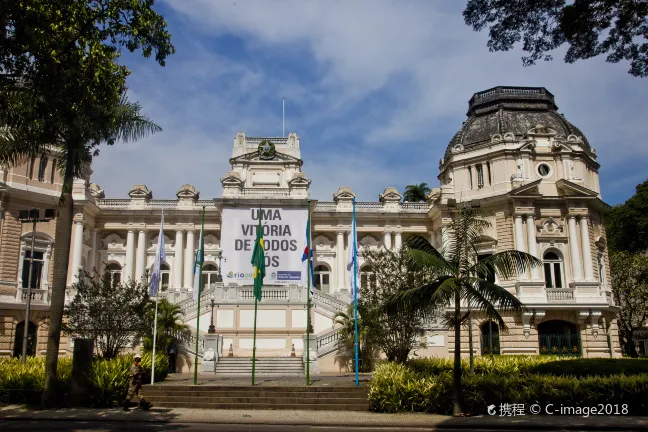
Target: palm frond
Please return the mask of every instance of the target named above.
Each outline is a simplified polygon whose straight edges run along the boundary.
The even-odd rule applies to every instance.
[[[415,235],[406,240],[405,245],[411,258],[413,263],[418,266],[427,267],[436,270],[438,274],[451,275],[455,275],[456,268],[435,248],[430,244],[428,240],[421,236]]]
[[[441,276],[432,282],[427,284],[397,293],[390,297],[385,304],[385,311],[388,313],[393,313],[399,309],[418,310],[429,315],[434,315],[439,307],[443,307],[449,304],[454,297],[455,292],[459,289],[459,285],[460,281],[456,278],[451,276]]]
[[[507,312],[511,311],[520,312],[526,310],[524,304],[514,295],[504,288],[496,284],[480,278],[469,277],[463,279],[462,293],[461,297],[467,301],[472,310],[478,310],[484,312],[488,318],[497,320],[500,327],[504,329],[506,326],[500,314],[500,310]]]
[[[504,279],[510,279],[531,269],[542,265],[542,261],[527,253],[515,250],[507,250],[489,256],[472,265],[469,270],[469,274],[476,275],[480,275],[487,274],[493,271]]]

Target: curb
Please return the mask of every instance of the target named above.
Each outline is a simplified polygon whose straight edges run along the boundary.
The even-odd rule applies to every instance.
[[[540,418],[532,421],[518,420],[497,420],[486,417],[458,418],[430,415],[430,418],[415,420],[404,418],[377,418],[373,421],[344,421],[329,418],[325,421],[310,421],[303,419],[293,419],[288,418],[276,419],[249,418],[225,419],[220,420],[199,416],[195,419],[183,413],[172,419],[156,416],[154,411],[152,416],[148,416],[144,413],[133,416],[116,412],[112,415],[100,417],[95,415],[84,415],[85,413],[67,413],[60,416],[32,416],[30,412],[10,414],[2,417],[0,421],[48,421],[61,422],[65,421],[100,422],[115,422],[156,423],[169,424],[180,423],[234,425],[248,424],[253,425],[274,425],[322,427],[345,427],[350,429],[374,427],[431,428],[458,430],[505,430],[580,431],[584,430],[593,431],[633,431],[648,430],[648,423],[635,417],[622,417],[627,421],[621,422],[617,421],[615,425],[595,424],[599,419],[583,421],[583,417],[562,417],[563,421],[559,423],[547,422],[542,424]],[[0,415],[5,414],[0,411]]]

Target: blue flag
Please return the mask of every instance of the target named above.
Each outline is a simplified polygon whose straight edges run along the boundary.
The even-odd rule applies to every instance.
[[[161,275],[160,274],[161,263],[166,260],[165,250],[164,235],[163,227],[164,221],[164,216],[162,211],[161,225],[159,234],[157,247],[154,264],[153,266],[150,284],[150,296],[153,297],[157,296],[157,293],[159,288]]]

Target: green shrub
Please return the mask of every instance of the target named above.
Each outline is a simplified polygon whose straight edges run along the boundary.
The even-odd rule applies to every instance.
[[[550,403],[557,409],[560,405],[569,406],[596,406],[600,404],[628,404],[631,415],[643,415],[648,405],[648,374],[599,376],[592,376],[579,379],[574,377],[543,375],[535,375],[527,373],[514,373],[515,369],[506,360],[498,365],[500,371],[510,371],[490,374],[464,374],[462,378],[464,395],[465,409],[472,414],[486,414],[487,405],[495,404],[498,408],[501,404],[525,404],[527,411],[531,404],[536,403],[543,407]],[[390,363],[381,364],[376,370],[370,385],[369,400],[371,410],[381,412],[409,411],[451,414],[453,405],[452,392],[452,376],[451,369],[443,368],[443,361],[416,360],[416,368]],[[519,369],[523,369],[534,361],[524,359]],[[418,372],[426,366],[427,373]]]
[[[644,374],[648,374],[648,360],[644,359],[635,359],[626,358],[622,359],[588,359],[560,360],[537,365],[531,368],[529,372],[534,374],[547,375],[584,377],[591,376],[607,376],[619,374],[631,375]]]
[[[40,402],[45,382],[45,357],[28,357],[24,365],[19,358],[0,358],[0,401],[4,403],[23,403],[36,404]],[[59,391],[66,395],[68,392],[71,377],[72,365],[72,359],[68,357],[62,357],[58,361],[57,375],[59,379]]]
[[[19,359],[7,358],[0,358],[0,403],[14,403],[39,404],[41,399],[45,381],[45,357],[29,357],[24,365]],[[109,360],[97,359],[93,361],[89,378],[91,389],[87,404],[96,407],[103,407],[120,405],[125,400],[130,374],[129,369],[133,363],[133,355],[126,355]],[[72,358],[68,357],[59,358],[57,372],[59,379],[59,390],[61,406],[65,405],[69,393],[72,370]],[[155,381],[162,381],[168,375],[168,358],[164,353],[156,355]],[[142,366],[146,372],[145,383],[150,382],[151,362],[151,353],[143,353]]]
[[[537,366],[562,359],[564,362],[574,361],[569,359],[565,360],[559,357],[553,356],[493,356],[492,360],[490,356],[474,357],[475,374],[480,375],[490,375],[494,374],[505,375],[514,375],[527,374]],[[453,358],[423,358],[408,361],[408,366],[414,371],[426,375],[436,375],[453,370]],[[465,372],[469,372],[469,359],[462,359],[462,368]]]

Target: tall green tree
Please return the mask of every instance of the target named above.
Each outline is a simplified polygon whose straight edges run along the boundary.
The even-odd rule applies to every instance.
[[[406,362],[412,349],[420,347],[420,338],[424,333],[430,314],[423,313],[417,308],[387,308],[387,302],[393,295],[421,285],[435,279],[436,274],[428,268],[415,266],[405,246],[399,250],[393,251],[383,249],[377,250],[367,250],[363,251],[364,263],[371,270],[361,287],[361,302],[364,308],[369,310],[373,319],[368,330],[374,343],[386,356],[388,361]]]
[[[407,185],[403,197],[403,202],[418,202],[425,201],[427,195],[431,190],[426,183],[421,183],[417,185]]]
[[[644,254],[621,251],[611,253],[610,258],[612,274],[612,289],[615,304],[621,308],[617,314],[620,340],[625,354],[631,357],[638,357],[633,334],[638,329],[642,327],[648,317],[648,257]]]
[[[606,232],[608,244],[610,249],[618,251],[627,251],[632,253],[648,251],[648,179],[642,183],[637,185],[635,194],[623,204],[613,207],[606,216]]]
[[[0,163],[14,164],[54,146],[63,176],[63,186],[57,218],[54,254],[54,266],[46,365],[46,378],[43,402],[46,407],[56,402],[56,373],[67,276],[73,206],[71,194],[73,177],[85,177],[92,157],[98,155],[98,145],[138,139],[161,129],[139,113],[141,107],[124,99],[126,80],[131,71],[117,60],[124,49],[133,52],[139,49],[147,59],[154,53],[156,61],[163,66],[167,57],[174,52],[164,20],[153,8],[154,0],[18,0],[4,2],[0,12],[0,71],[0,124],[4,127],[0,137]]]
[[[476,246],[484,232],[491,226],[487,212],[470,209],[458,212],[447,228],[447,241],[442,251],[435,249],[424,237],[418,236],[411,237],[406,243],[412,259],[418,266],[428,269],[438,275],[436,279],[393,296],[388,307],[404,307],[436,312],[438,307],[451,307],[452,313],[446,318],[454,330],[454,346],[453,391],[454,404],[453,413],[456,416],[464,415],[463,404],[461,357],[461,327],[471,311],[477,311],[498,322],[501,329],[507,328],[500,312],[520,312],[525,308],[517,297],[499,285],[478,275],[497,274],[502,280],[509,280],[519,274],[541,265],[541,261],[529,254],[515,250],[509,250],[497,253],[483,259],[478,259]]]
[[[648,13],[648,3],[644,0],[515,0],[469,0],[463,14],[466,24],[478,32],[489,27],[489,40],[487,44],[490,51],[509,51],[520,42],[523,50],[529,55],[522,58],[524,66],[532,65],[539,60],[553,60],[550,52],[562,46],[567,45],[564,61],[570,63],[606,54],[606,62],[617,63],[623,60],[630,62],[629,73],[636,77],[648,77],[648,34],[646,30]]]
[[[68,336],[94,340],[97,353],[106,360],[116,357],[140,334],[145,330],[146,323],[142,318],[149,302],[148,285],[132,281],[124,283],[114,283],[110,272],[105,271],[100,277],[91,277],[88,273],[83,273],[78,282],[73,284],[72,288],[76,293],[65,309],[66,322],[62,329]]]

